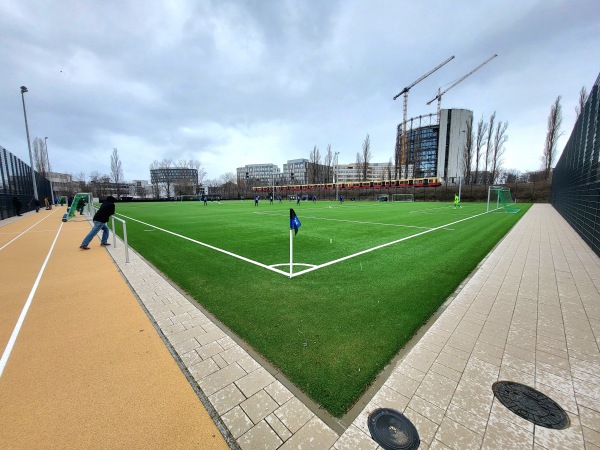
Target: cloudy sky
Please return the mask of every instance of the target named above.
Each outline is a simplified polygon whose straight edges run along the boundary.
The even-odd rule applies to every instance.
[[[29,90],[25,97],[31,139],[47,137],[52,170],[74,174],[110,173],[111,152],[117,147],[126,180],[149,179],[149,165],[155,160],[200,160],[210,180],[246,164],[273,163],[282,166],[288,159],[307,158],[315,145],[324,153],[329,144],[341,163],[354,162],[368,133],[374,162],[388,162],[393,155],[396,125],[402,121],[402,98],[391,100],[398,92],[452,55],[456,58],[411,89],[408,99],[408,117],[436,113],[436,102],[426,105],[436,94],[496,53],[494,59],[443,96],[441,107],[472,109],[476,120],[496,112],[497,120],[509,122],[503,167],[525,171],[539,169],[550,108],[557,96],[562,95],[564,135],[558,145],[561,151],[573,127],[578,94],[584,85],[589,91],[600,71],[600,0],[411,1],[395,0],[172,0],[166,1],[102,0],[1,0],[0,11],[0,145],[29,162],[20,88],[24,84]]]

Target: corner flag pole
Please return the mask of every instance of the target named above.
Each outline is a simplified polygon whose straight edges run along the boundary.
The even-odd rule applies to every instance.
[[[293,268],[293,231],[290,227],[290,261],[289,274],[289,278],[293,277],[292,276]]]

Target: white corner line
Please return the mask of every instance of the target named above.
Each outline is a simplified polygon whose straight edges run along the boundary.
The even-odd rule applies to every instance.
[[[62,221],[61,223],[54,240],[44,261],[21,313],[5,349],[0,360],[0,379],[13,348],[34,296],[37,290],[38,286],[46,267],[63,226]]]
[[[161,228],[156,226],[122,214],[116,214],[121,216],[158,230],[189,241],[194,243],[211,249],[225,254],[244,261],[272,271],[283,275],[287,276],[290,274],[276,268],[242,256],[217,247],[202,242],[177,233]]]

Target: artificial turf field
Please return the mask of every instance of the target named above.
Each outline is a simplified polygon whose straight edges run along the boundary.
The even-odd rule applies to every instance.
[[[197,201],[151,203],[117,203],[117,216],[127,221],[128,243],[167,276],[285,374],[287,378],[334,416],[341,417],[364,392],[377,375],[529,208],[530,204],[519,204],[520,212],[512,215],[501,210],[487,213],[485,203],[465,203],[461,209],[454,209],[452,203],[304,202],[300,204],[262,201],[256,208],[253,201],[235,201],[204,204]],[[293,264],[290,277],[290,207],[294,209],[302,224],[293,240]]]

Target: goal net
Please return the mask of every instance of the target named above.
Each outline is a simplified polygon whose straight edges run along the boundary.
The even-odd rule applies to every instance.
[[[504,210],[504,212],[513,213],[517,213],[521,209],[516,207],[516,203],[514,202],[509,188],[496,186],[490,186],[488,189],[487,211],[495,211]]]
[[[414,200],[414,195],[412,194],[392,194],[392,202],[413,202]]]
[[[382,194],[378,196],[378,202],[388,202],[389,200],[389,195],[383,194]]]
[[[201,200],[201,196],[199,195],[181,195],[180,198],[181,201],[199,201]]]
[[[92,216],[92,197],[91,193],[77,193],[74,197],[70,207],[68,209],[67,219],[70,219],[74,217],[76,212],[79,212],[79,215],[83,215]]]

